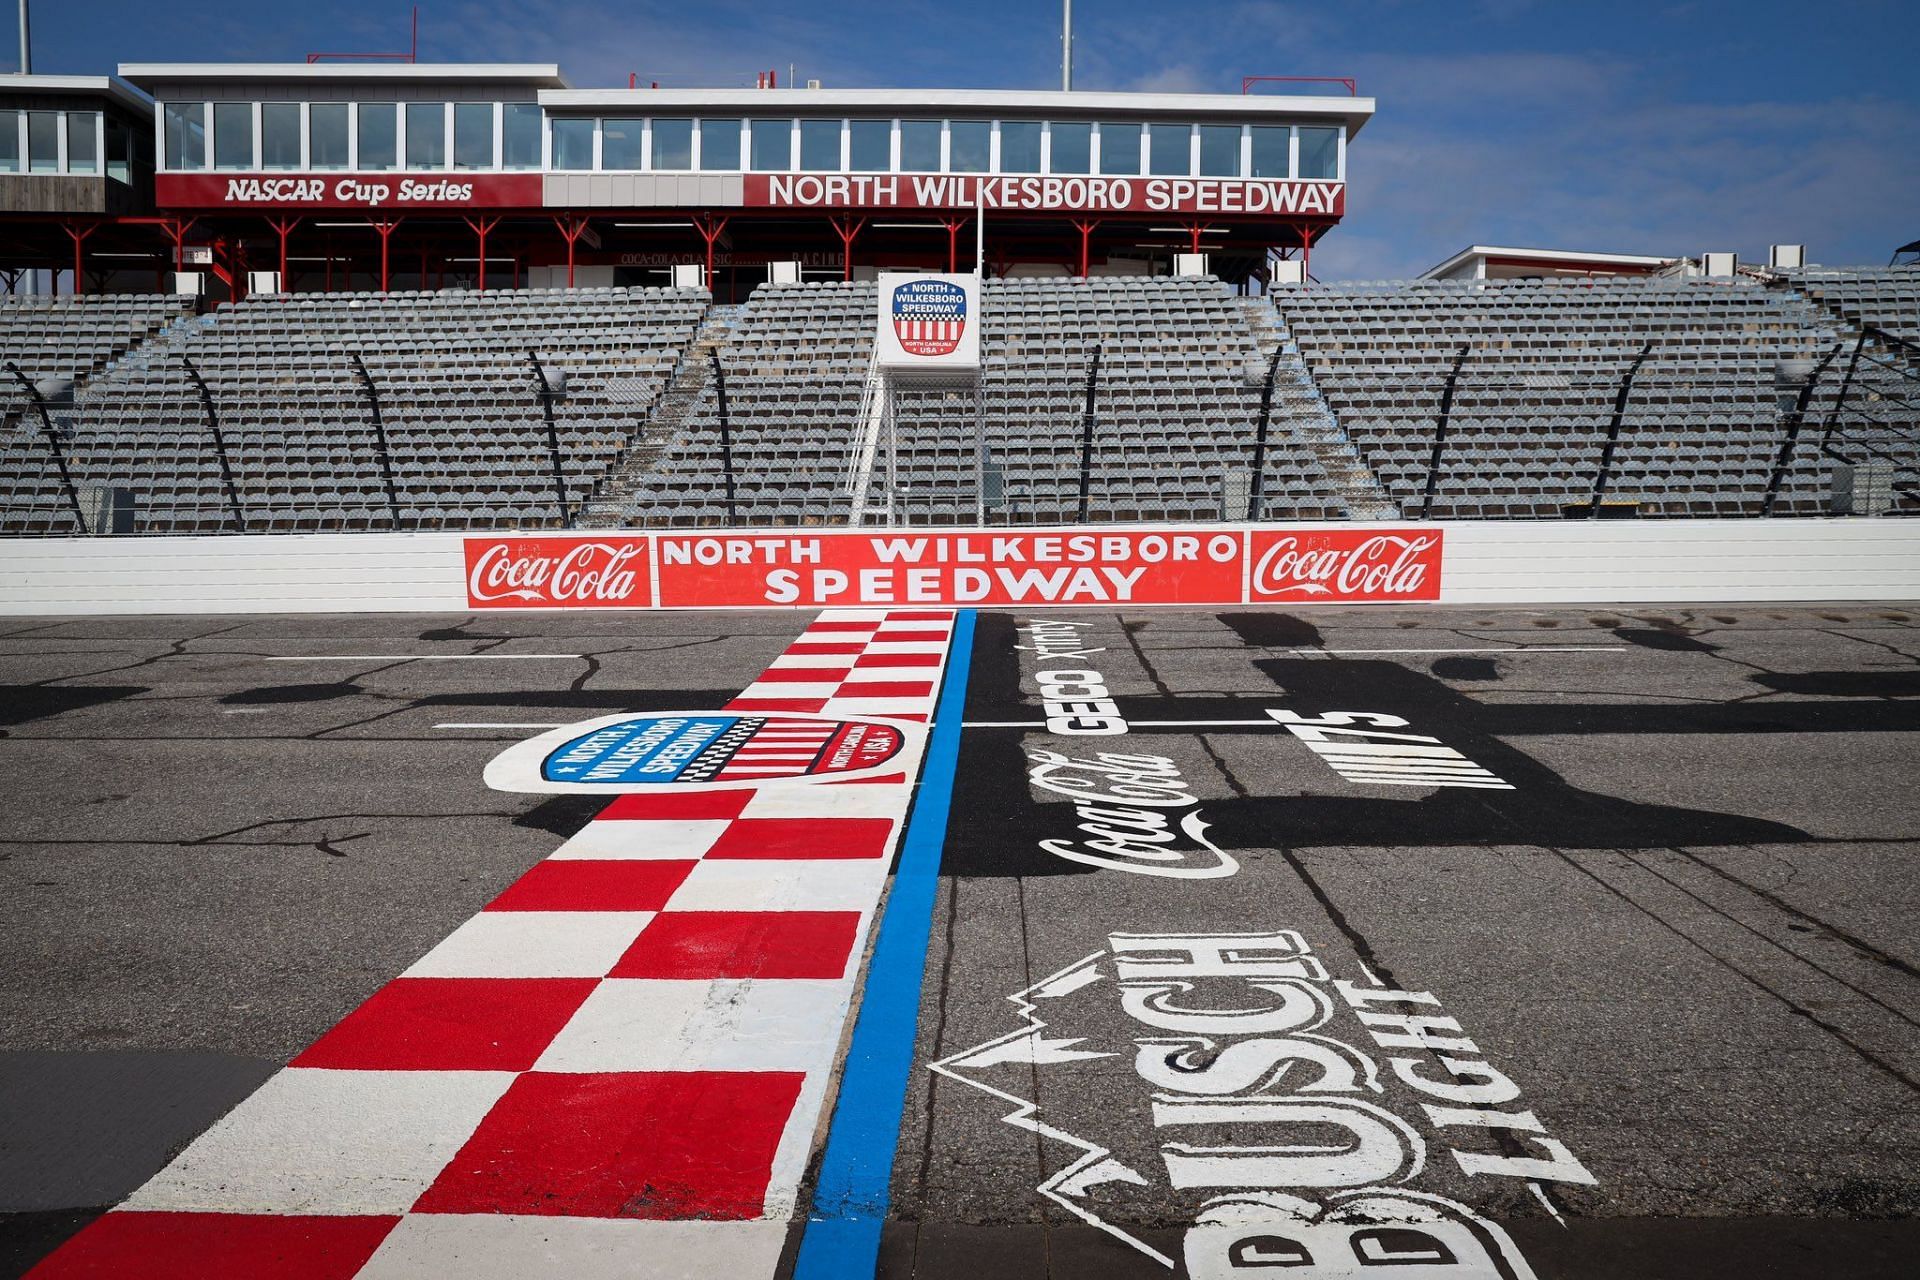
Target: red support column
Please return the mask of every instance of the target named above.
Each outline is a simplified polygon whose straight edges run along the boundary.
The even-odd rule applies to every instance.
[[[1312,228],[1310,224],[1299,224],[1295,227],[1301,238],[1302,274],[1302,286],[1306,287],[1311,281],[1311,264]]]
[[[567,243],[567,288],[574,287],[575,248],[576,242],[587,231],[588,219],[584,216],[566,218],[555,214],[553,220]]]
[[[834,215],[828,220],[843,242],[843,280],[851,280],[851,247],[855,238],[867,223],[868,219]]]
[[[1187,225],[1190,235],[1190,252],[1195,255],[1199,254],[1203,224],[1197,220],[1190,220]]]
[[[296,216],[284,218],[271,217],[267,219],[269,225],[277,234],[279,243],[278,256],[278,267],[281,292],[291,292],[288,277],[288,239],[291,231],[298,227],[303,218]]]
[[[943,224],[948,234],[948,251],[947,270],[949,274],[957,273],[958,269],[957,248],[957,234],[959,229],[967,223],[968,219],[944,219]]]
[[[97,224],[82,227],[73,222],[64,222],[60,225],[73,241],[74,252],[73,275],[73,294],[77,296],[84,293],[83,270],[83,244],[98,228]]]
[[[715,242],[724,233],[728,223],[728,217],[703,214],[695,216],[694,225],[705,241],[706,247],[705,280],[706,286],[710,294],[714,293],[713,275],[715,254],[714,250]]]
[[[174,267],[176,274],[183,270],[184,263],[183,256],[184,236],[198,221],[197,217],[184,219],[175,218],[163,220],[160,225],[169,238],[174,250]]]
[[[501,218],[497,216],[463,217],[467,225],[476,232],[478,239],[479,264],[477,282],[477,289],[483,293],[486,289],[486,272],[487,258],[486,249],[488,233],[497,225]]]
[[[384,293],[389,291],[390,271],[390,262],[389,251],[391,234],[402,222],[403,218],[396,218],[389,221],[374,220],[370,223],[380,237],[380,256],[379,291]]]
[[[1075,219],[1071,224],[1080,232],[1079,277],[1084,280],[1089,276],[1089,236],[1099,225],[1099,219],[1083,220]]]

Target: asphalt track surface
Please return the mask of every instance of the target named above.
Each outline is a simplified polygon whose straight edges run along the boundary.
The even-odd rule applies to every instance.
[[[1920,952],[1913,923],[1920,908],[1920,614],[1901,604],[1634,610],[1328,609],[1308,613],[979,613],[880,1267],[885,1276],[1443,1275],[1908,1277],[1920,1256]],[[543,728],[618,712],[723,706],[806,626],[807,614],[540,615],[12,620],[0,628],[0,946],[0,1274],[18,1274],[144,1181],[272,1074],[586,823],[602,801],[488,791],[481,769],[502,748]],[[1129,731],[1102,737],[1048,730],[1037,672],[1097,675]],[[1444,760],[1461,787],[1384,774],[1353,742]]]

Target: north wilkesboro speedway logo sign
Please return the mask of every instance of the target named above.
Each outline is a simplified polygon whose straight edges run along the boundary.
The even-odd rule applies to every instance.
[[[550,732],[508,748],[487,765],[485,782],[498,791],[602,794],[751,787],[772,783],[852,780],[899,769],[898,759],[916,725],[866,718],[839,718],[807,713],[747,714],[717,712],[679,712],[609,716]]]
[[[893,325],[904,351],[915,356],[944,356],[958,348],[968,322],[967,296],[964,290],[948,281],[929,279],[911,281],[894,287],[892,298]]]
[[[932,1064],[930,1070],[1000,1100],[1003,1121],[1063,1147],[1036,1192],[1164,1266],[1198,1280],[1271,1273],[1320,1280],[1378,1275],[1399,1280],[1535,1280],[1535,1275],[1501,1227],[1430,1188],[1434,1183],[1591,1184],[1595,1178],[1528,1108],[1518,1085],[1489,1060],[1432,992],[1393,989],[1361,966],[1362,982],[1336,978],[1297,931],[1256,933],[1115,933],[1102,949],[1010,997],[1022,1021],[1007,1033]],[[1178,1260],[1143,1239],[1171,1216],[1186,1224]],[[1131,1065],[1132,1090],[1115,1073],[1119,1063]]]
[[[880,365],[896,374],[917,369],[941,371],[972,370],[979,365],[979,332],[980,284],[977,276],[966,274],[890,273],[880,274],[876,336],[876,355]]]

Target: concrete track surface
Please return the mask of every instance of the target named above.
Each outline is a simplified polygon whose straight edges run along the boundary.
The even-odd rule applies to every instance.
[[[1433,1277],[1908,1277],[1920,1267],[1920,613],[1900,604],[1600,610],[1389,608],[1278,612],[981,612],[948,662],[960,718],[956,764],[930,749],[914,803],[950,794],[923,962],[866,971],[861,990],[919,978],[904,1108],[881,1118],[878,1274],[890,1277],[1255,1275]],[[588,825],[604,799],[490,791],[481,771],[511,743],[596,716],[725,707],[786,652],[811,615],[763,613],[16,619],[0,629],[0,1274],[21,1275],[161,1171],[297,1057]],[[631,1254],[614,1235],[544,1274],[497,1260],[445,1274],[735,1275],[697,1242]],[[807,1199],[848,1117],[826,1110],[794,1211],[781,1213],[754,1265],[810,1280]],[[864,1048],[837,1008],[815,1030],[835,1055]]]

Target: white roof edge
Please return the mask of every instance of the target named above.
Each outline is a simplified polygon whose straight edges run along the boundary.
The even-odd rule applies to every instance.
[[[749,109],[762,106],[779,112],[798,111],[808,106],[961,108],[1015,106],[1037,112],[1054,111],[1261,115],[1326,115],[1362,123],[1376,111],[1374,98],[1314,95],[1179,94],[981,89],[937,90],[895,88],[795,89],[597,89],[542,90],[541,105],[563,109],[658,106],[667,108],[718,107]]]
[[[164,63],[130,62],[119,64],[119,75],[133,82],[149,81],[298,80],[494,80],[545,81],[550,88],[570,88],[557,64],[346,62],[290,63]]]
[[[23,74],[16,73],[0,73],[0,91],[90,94],[96,94],[114,99],[137,112],[151,115],[154,105],[152,98],[136,86],[115,75]]]
[[[1677,260],[1672,255],[1643,255],[1505,246],[1480,245],[1476,244],[1463,249],[1420,275],[1421,279],[1436,277],[1478,257],[1503,257],[1545,262],[1564,260],[1617,264],[1623,266],[1660,266]]]

